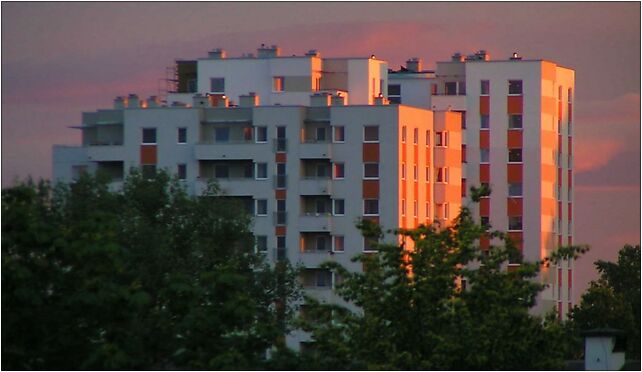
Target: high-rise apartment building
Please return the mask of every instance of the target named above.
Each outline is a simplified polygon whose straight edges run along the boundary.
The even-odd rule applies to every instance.
[[[423,71],[420,59],[413,59],[400,71],[389,70],[387,63],[372,56],[364,58],[323,58],[314,50],[302,56],[281,56],[279,48],[262,46],[256,55],[229,58],[219,49],[196,61],[177,61],[175,80],[163,104],[156,96],[144,101],[135,95],[115,99],[113,108],[82,114],[82,146],[54,146],[54,180],[70,182],[82,172],[102,171],[111,175],[116,188],[132,166],[148,172],[163,168],[179,176],[190,193],[199,195],[210,179],[216,179],[227,196],[238,198],[253,215],[257,250],[273,261],[285,259],[303,264],[302,286],[322,300],[340,301],[331,291],[336,279],[331,272],[318,268],[323,261],[337,261],[352,271],[362,269],[349,258],[371,248],[355,226],[356,218],[372,219],[388,228],[414,226],[436,220],[446,224],[456,216],[470,186],[488,183],[493,193],[476,210],[481,220],[514,236],[527,260],[539,260],[561,244],[572,242],[572,133],[573,71],[542,60],[521,60],[516,56],[506,61],[491,61],[484,52],[465,59],[456,54],[450,62],[438,62],[436,71]],[[538,312],[557,305],[563,315],[572,301],[572,267],[566,263],[542,273],[541,280],[550,285],[538,303]],[[482,248],[493,242],[481,241]]]
[[[488,184],[493,193],[479,204],[476,212],[483,222],[489,222],[494,228],[506,231],[517,242],[526,260],[533,262],[545,258],[560,245],[572,244],[573,230],[573,175],[572,156],[574,84],[574,71],[545,60],[524,60],[516,53],[507,60],[492,60],[484,50],[466,57],[456,53],[449,62],[437,62],[435,71],[423,71],[420,59],[408,60],[407,67],[389,74],[389,96],[395,103],[427,108],[437,112],[443,110],[462,112],[462,197],[466,199],[466,186]],[[555,305],[561,315],[566,314],[573,302],[573,273],[572,260],[543,270],[541,280],[549,286],[540,296],[536,310],[541,312]],[[482,241],[482,248],[493,242]]]

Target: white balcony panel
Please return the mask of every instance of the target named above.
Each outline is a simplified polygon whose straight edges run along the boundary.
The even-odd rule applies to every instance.
[[[331,179],[327,178],[312,178],[308,179],[301,179],[299,182],[299,195],[329,195],[332,191],[332,183]]]
[[[102,146],[87,146],[86,150],[89,161],[124,161],[125,157],[125,153],[124,146],[120,145],[106,145]]]
[[[223,195],[236,196],[250,196],[257,193],[257,189],[264,188],[271,188],[271,183],[267,180],[256,180],[252,178],[231,178],[229,179],[216,179]],[[206,190],[207,180],[203,179],[199,179],[195,184],[195,195],[201,195]]]
[[[298,221],[299,231],[304,232],[308,231],[311,232],[331,231],[331,226],[332,216],[329,214],[311,214],[299,216]]]
[[[446,110],[459,111],[466,111],[466,95],[433,95],[431,98],[431,109],[438,111]]]
[[[299,154],[299,158],[304,159],[327,159],[331,157],[331,143],[323,142],[318,143],[301,143],[298,149]]]

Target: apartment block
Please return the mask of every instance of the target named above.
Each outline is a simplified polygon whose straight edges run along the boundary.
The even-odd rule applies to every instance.
[[[424,70],[420,59],[410,59],[404,69],[390,72],[388,91],[396,93],[392,99],[397,103],[427,108],[438,112],[442,110],[461,112],[462,118],[462,196],[466,201],[466,187],[488,184],[493,193],[480,203],[476,212],[482,222],[509,233],[521,250],[525,259],[532,262],[544,259],[559,246],[573,243],[573,169],[572,162],[574,82],[574,71],[545,60],[525,60],[515,53],[506,60],[492,60],[484,50],[465,57],[457,52],[450,61],[437,62],[435,71]],[[573,305],[573,262],[569,261],[544,269],[540,279],[548,287],[540,296],[535,311],[541,313],[555,306],[563,317]],[[486,247],[494,242],[482,241],[482,247]]]
[[[82,172],[102,172],[112,177],[111,187],[118,189],[129,168],[140,168],[145,173],[165,169],[177,175],[191,194],[202,195],[209,180],[216,180],[226,196],[238,199],[254,218],[255,248],[273,263],[286,258],[305,267],[300,281],[309,293],[324,301],[341,301],[331,290],[340,279],[319,267],[322,262],[335,261],[354,271],[362,268],[349,260],[356,254],[373,250],[354,225],[357,218],[371,219],[387,228],[412,227],[437,220],[446,225],[456,217],[470,186],[487,183],[494,191],[475,211],[482,221],[513,235],[527,260],[540,260],[559,245],[572,242],[572,133],[573,71],[542,60],[533,61],[514,58],[504,61],[490,61],[486,53],[437,63],[436,71],[423,71],[421,59],[411,59],[401,71],[388,70],[388,63],[373,56],[354,58],[324,58],[314,49],[301,56],[282,56],[279,47],[263,45],[254,53],[232,58],[218,48],[199,60],[178,60],[163,102],[158,96],[144,100],[134,94],[116,98],[112,107],[82,114],[82,124],[73,128],[82,132],[82,145],[53,147],[54,180],[72,183]],[[541,280],[550,285],[538,303],[538,312],[557,305],[564,314],[572,302],[572,262],[543,271]],[[297,333],[287,341],[296,349],[305,336]],[[391,234],[383,239],[397,241]],[[494,242],[482,241],[483,248]]]

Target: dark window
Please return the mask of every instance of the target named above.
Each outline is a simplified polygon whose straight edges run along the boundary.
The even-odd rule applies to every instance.
[[[390,96],[388,97],[389,103],[394,104],[401,104],[401,97],[399,96]]]
[[[379,140],[379,130],[378,126],[365,126],[364,129],[364,141],[367,142],[378,142]]]
[[[522,192],[522,183],[510,183],[509,182],[508,187],[509,196],[514,197],[518,197],[523,195]]]
[[[345,130],[344,126],[335,126],[334,129],[334,141],[337,142],[344,142],[345,140]]]
[[[177,169],[178,177],[180,180],[184,180],[187,178],[186,175],[186,164],[178,164]]]
[[[286,127],[282,126],[278,126],[280,127],[277,127],[277,138],[281,139],[286,138]]]
[[[262,253],[268,252],[267,251],[267,236],[256,236],[256,248],[257,252]]]
[[[316,127],[316,141],[322,142],[326,141],[326,128],[322,127],[318,127],[317,129]]]
[[[334,214],[337,215],[344,215],[345,213],[345,203],[344,199],[335,199],[334,202]]]
[[[263,216],[267,215],[267,200],[265,199],[257,199],[256,202],[256,215]]]
[[[480,162],[483,163],[488,163],[489,161],[489,149],[480,149]]]
[[[256,127],[256,142],[267,142],[267,127],[263,126],[258,126],[260,127]]]
[[[456,95],[457,93],[457,83],[455,82],[446,82],[445,85],[445,95]]]
[[[337,179],[343,179],[345,176],[345,170],[344,163],[334,163],[334,178]]]
[[[521,95],[523,90],[522,84],[522,80],[510,80],[508,81],[509,87],[509,94],[514,95]]]
[[[210,78],[210,92],[215,93],[224,93],[225,91],[225,79],[223,78]]]
[[[458,82],[458,95],[466,95],[466,83],[464,82]]]
[[[379,213],[379,200],[377,199],[364,199],[364,214],[367,215],[378,215]]]
[[[267,163],[257,163],[256,166],[256,178],[259,179],[267,179]]]
[[[146,179],[150,179],[154,177],[156,173],[156,165],[142,165],[142,176]]]
[[[509,223],[508,230],[522,230],[522,217],[520,216],[511,216],[513,217],[509,217]]]
[[[522,115],[520,114],[517,114],[513,115],[509,115],[509,129],[522,129]]]
[[[489,217],[487,216],[482,216],[481,218],[480,216],[480,221],[481,225],[484,229],[488,229],[490,228],[490,224]]]
[[[509,149],[508,152],[508,162],[511,163],[521,163],[522,161],[522,149]]]
[[[379,164],[377,163],[364,163],[364,178],[378,178],[379,176]]]
[[[489,115],[485,114],[482,114],[480,117],[480,127],[483,129],[488,129],[489,127]]]
[[[366,251],[377,251],[378,249],[378,241],[376,238],[370,237],[364,237],[364,245],[363,250]]]
[[[178,128],[178,143],[181,144],[185,144],[187,141],[187,128]]]
[[[143,136],[142,143],[145,144],[155,144],[157,143],[156,128],[143,128],[142,131],[142,138]]]
[[[481,80],[481,95],[489,95],[489,92],[490,84],[488,80]]]
[[[388,85],[388,95],[397,96],[401,95],[401,86],[398,84],[390,84],[392,85]]]

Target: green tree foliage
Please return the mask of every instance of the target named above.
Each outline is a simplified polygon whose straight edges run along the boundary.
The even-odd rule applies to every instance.
[[[289,328],[293,310],[288,304],[297,296],[294,271],[285,263],[271,269],[255,251],[249,218],[238,204],[220,196],[213,184],[205,197],[189,197],[176,180],[161,172],[150,180],[135,172],[127,178],[122,193],[111,192],[105,181],[87,176],[72,185],[58,185],[25,183],[2,191],[2,369],[249,369],[264,366],[265,349],[284,349],[283,335]]]
[[[530,315],[529,311],[543,287],[534,279],[543,263],[524,263],[507,270],[506,263],[519,261],[520,254],[505,233],[487,230],[475,223],[469,209],[464,207],[452,226],[445,228],[434,226],[421,226],[416,229],[396,231],[404,241],[412,241],[414,249],[404,249],[404,245],[379,244],[377,254],[361,254],[354,259],[364,266],[364,273],[349,272],[337,263],[323,264],[344,278],[336,290],[339,295],[358,310],[352,311],[343,306],[321,303],[311,298],[307,299],[306,316],[302,321],[304,329],[310,333],[314,344],[302,357],[308,367],[317,369],[458,370],[481,369],[485,370],[558,369],[564,367],[565,332],[553,317],[543,319]],[[504,243],[485,252],[479,249],[478,240],[484,233]],[[378,226],[363,221],[360,226],[365,237],[378,238],[383,234]],[[490,191],[482,189],[473,189],[473,199],[477,200]],[[461,284],[461,278],[466,280],[466,289]]]
[[[640,258],[640,246],[626,245],[620,250],[617,263],[596,260],[595,265],[600,275],[599,280],[591,282],[589,288],[583,295],[579,306],[574,307],[571,313],[571,325],[575,333],[577,342],[576,353],[582,354],[581,331],[597,328],[613,328],[625,331],[627,338],[626,359],[640,359],[640,294]]]

